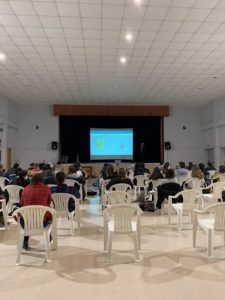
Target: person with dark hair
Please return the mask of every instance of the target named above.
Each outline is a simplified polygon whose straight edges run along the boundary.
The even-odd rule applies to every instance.
[[[56,181],[55,176],[52,171],[50,167],[50,165],[46,164],[45,163],[42,167],[42,171],[43,181],[45,184],[56,184]]]
[[[118,176],[111,179],[107,185],[106,186],[106,190],[109,190],[111,186],[116,185],[114,184],[125,183],[129,185],[130,185],[131,188],[133,188],[133,185],[130,179],[128,178],[126,178],[126,173],[124,168],[120,168],[118,174]]]
[[[145,164],[143,162],[139,162],[135,164],[134,172],[134,176],[140,175],[144,175],[144,173],[150,174],[150,172],[146,167],[145,169]]]
[[[51,192],[54,193],[68,193],[73,195],[77,198],[79,199],[80,198],[80,194],[78,189],[74,186],[75,187],[69,186],[67,186],[64,182],[66,177],[64,172],[58,172],[56,175],[56,180],[57,186],[55,187],[51,187]],[[68,203],[68,208],[69,212],[71,212],[75,210],[75,203],[71,198]]]
[[[181,161],[179,163],[179,167],[175,170],[176,176],[187,176],[189,172],[187,168],[185,167],[185,163]]]
[[[149,179],[154,180],[163,179],[164,178],[161,172],[159,167],[155,167],[153,170],[152,174],[150,175]]]
[[[7,177],[5,178],[9,179],[9,175],[5,170],[2,164],[0,162],[0,176],[3,177]],[[6,185],[8,182],[9,181],[6,181]]]
[[[8,170],[8,174],[11,175],[17,175],[18,172],[22,170],[19,165],[19,163],[14,163],[13,167],[12,167]]]
[[[43,178],[42,174],[36,173],[38,174],[34,174],[31,178],[31,183],[25,187],[22,193],[21,200],[20,202],[21,206],[36,205],[40,205],[50,207],[51,201],[51,192],[49,187],[43,183]],[[43,220],[44,226],[46,226],[52,222],[52,217],[50,213],[46,213],[44,217],[44,222]],[[23,246],[26,251],[29,247],[28,243],[29,239],[29,236],[25,236]],[[21,226],[24,226],[23,221],[23,219],[21,219]]]
[[[212,177],[213,182],[222,181],[225,179],[225,165],[221,165],[219,166],[219,170],[220,171],[216,172],[215,173]]]
[[[156,205],[157,209],[161,209],[161,206],[164,200],[170,195],[177,195],[175,194],[182,190],[182,187],[178,184],[177,179],[175,176],[175,174],[174,169],[167,169],[165,178],[163,179],[162,180],[162,184],[157,187],[157,192],[158,196],[157,203]],[[178,201],[180,200],[179,198]]]
[[[27,177],[27,172],[26,170],[22,170],[20,171],[19,171],[17,175],[16,184],[20,186],[25,187],[30,184],[30,180]]]
[[[165,175],[168,169],[170,169],[170,163],[169,162],[165,162],[163,166],[161,171],[163,176],[164,178],[165,176]]]

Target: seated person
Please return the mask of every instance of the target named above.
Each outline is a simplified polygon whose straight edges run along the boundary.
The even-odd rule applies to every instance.
[[[142,162],[137,163],[135,165],[134,172],[134,176],[140,175],[144,175],[144,173],[150,174],[150,172],[146,167],[145,169],[145,164]]]
[[[21,187],[25,187],[30,184],[30,181],[27,176],[27,172],[26,170],[22,170],[18,172],[17,177],[15,184],[21,186]]]
[[[179,166],[176,170],[175,173],[176,171],[176,175],[177,177],[180,176],[188,176],[189,172],[187,168],[185,167],[185,163],[181,161],[180,163],[179,161]]]
[[[43,181],[45,184],[56,184],[56,181],[55,176],[50,167],[50,165],[46,164],[45,163],[42,167],[42,171]]]
[[[169,182],[158,186],[157,189],[158,196],[157,203],[156,205],[157,209],[161,209],[161,206],[165,199],[168,199],[168,196],[173,196],[177,194],[178,192],[182,191],[182,188],[178,183],[174,182]],[[179,199],[179,196],[176,200],[176,202],[182,202],[183,200],[184,199]]]
[[[51,187],[51,192],[54,193],[68,193],[73,195],[77,198],[79,199],[80,198],[80,194],[78,189],[74,186],[75,187],[69,186],[68,186],[64,183],[65,177],[66,177],[64,172],[58,172],[56,175],[56,180],[57,186],[55,187]],[[68,208],[69,212],[71,212],[75,210],[75,202],[71,199],[70,199],[68,204]]]
[[[153,184],[152,181],[158,181],[156,180],[162,179],[164,178],[159,167],[155,167],[152,173],[149,178],[151,180],[149,183],[147,190],[150,191],[153,189]]]
[[[131,188],[133,188],[133,185],[130,179],[128,178],[126,178],[126,173],[124,168],[120,168],[118,174],[118,176],[111,179],[107,185],[106,186],[106,190],[109,190],[111,186],[116,185],[114,184],[125,183],[129,185],[130,185]]]

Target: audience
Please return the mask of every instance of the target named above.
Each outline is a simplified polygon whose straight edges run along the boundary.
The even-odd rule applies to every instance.
[[[112,186],[119,183],[125,183],[131,186],[131,188],[133,188],[133,184],[130,179],[131,178],[126,178],[126,173],[124,168],[120,168],[118,174],[118,176],[112,178],[106,186],[106,189],[109,190],[111,186]]]

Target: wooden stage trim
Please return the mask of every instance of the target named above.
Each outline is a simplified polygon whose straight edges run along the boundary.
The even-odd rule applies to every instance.
[[[161,117],[169,116],[169,106],[128,106],[122,105],[118,106],[108,105],[54,105],[53,112],[54,116],[62,115],[75,116],[163,116]]]

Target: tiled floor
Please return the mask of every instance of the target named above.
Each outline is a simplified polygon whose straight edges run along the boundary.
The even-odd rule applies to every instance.
[[[65,300],[70,299],[139,300],[176,299],[180,300],[193,299],[225,299],[225,249],[219,247],[221,241],[219,235],[215,240],[215,259],[207,259],[205,246],[206,240],[204,234],[199,232],[197,242],[198,248],[192,249],[192,232],[191,227],[188,223],[184,225],[184,231],[177,231],[175,223],[175,215],[172,220],[174,224],[170,226],[167,225],[167,216],[162,216],[157,213],[144,213],[142,220],[142,249],[140,253],[140,262],[135,262],[131,237],[116,236],[113,245],[112,258],[109,262],[103,250],[103,242],[102,213],[98,198],[94,197],[81,206],[82,212],[82,220],[80,232],[76,231],[74,236],[70,236],[70,232],[67,228],[67,219],[62,222],[58,221],[58,249],[51,252],[51,262],[44,263],[43,252],[37,251],[38,248],[43,246],[43,240],[31,239],[32,250],[22,255],[21,266],[16,266],[16,224],[12,223],[7,231],[0,227],[0,299],[9,300],[18,300],[56,299]]]

